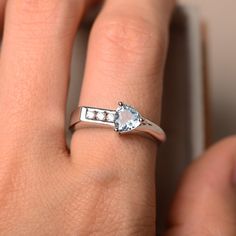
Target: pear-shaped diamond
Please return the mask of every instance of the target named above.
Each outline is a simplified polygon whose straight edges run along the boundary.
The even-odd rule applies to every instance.
[[[115,128],[118,132],[122,133],[123,132],[127,132],[132,130],[138,127],[141,123],[141,117],[139,113],[132,107],[125,104],[121,104],[117,109],[115,115],[115,121],[114,119]]]

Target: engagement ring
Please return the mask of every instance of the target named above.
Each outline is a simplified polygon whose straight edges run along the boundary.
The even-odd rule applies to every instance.
[[[85,106],[79,107],[72,113],[70,125],[70,129],[75,130],[84,127],[90,127],[95,125],[100,126],[105,126],[113,128],[117,133],[121,134],[138,133],[142,133],[150,135],[158,140],[162,142],[165,141],[166,137],[165,132],[156,124],[149,120],[145,118],[133,107],[123,103],[119,101],[117,110],[112,110],[93,107],[89,107]]]

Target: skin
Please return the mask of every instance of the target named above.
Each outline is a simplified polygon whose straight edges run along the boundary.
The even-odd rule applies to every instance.
[[[155,235],[155,158],[158,147],[155,143],[145,138],[137,136],[118,137],[114,132],[103,129],[81,129],[73,135],[70,152],[66,149],[65,138],[65,111],[71,54],[74,37],[82,17],[94,1],[76,0],[10,0],[6,2],[0,1],[2,23],[4,18],[3,37],[0,60],[0,158],[0,235],[114,235]],[[168,43],[168,26],[174,2],[170,0],[107,0],[95,22],[90,37],[85,73],[79,104],[111,108],[121,99],[139,108],[141,113],[158,123],[160,116],[163,71]],[[170,215],[170,223],[166,235],[171,236],[232,236],[236,234],[236,163],[236,137],[230,137],[211,148],[186,171],[176,195]]]

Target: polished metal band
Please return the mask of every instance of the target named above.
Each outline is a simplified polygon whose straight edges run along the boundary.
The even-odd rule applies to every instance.
[[[140,115],[137,110],[132,107],[121,102],[119,102],[119,106],[116,110],[112,110],[93,107],[89,107],[85,106],[79,107],[72,113],[71,118],[70,127],[73,131],[82,127],[102,126],[106,126],[112,128],[120,134],[137,133],[137,132],[146,134],[150,135],[156,139],[163,142],[166,138],[165,132],[156,124]]]

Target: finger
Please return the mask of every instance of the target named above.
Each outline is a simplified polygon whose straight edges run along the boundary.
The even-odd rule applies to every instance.
[[[162,87],[162,76],[165,60],[168,32],[168,26],[171,10],[171,1],[156,0],[140,1],[121,1],[107,0],[101,12],[96,21],[91,33],[87,60],[84,80],[81,93],[80,101],[80,105],[84,105],[102,107],[114,109],[119,99],[138,108],[142,114],[157,122],[159,121],[160,114]],[[127,155],[134,155],[147,156],[147,159],[155,156],[156,149],[156,145],[151,142],[138,137],[126,137],[118,138],[116,134],[110,130],[100,129],[81,129],[73,135],[71,148],[72,150],[72,157],[81,164],[90,165],[90,161],[87,159],[78,158],[90,150],[91,155],[97,156],[98,152],[105,158],[115,149],[118,157],[122,153],[122,149],[131,151]],[[106,145],[113,145],[113,150],[108,150]],[[91,161],[96,164],[96,159]]]
[[[94,106],[114,109],[120,100],[137,107],[142,115],[159,122],[162,87],[162,77],[166,51],[169,19],[171,11],[171,1],[162,0],[134,1],[122,1],[107,0],[93,27],[90,39],[84,80],[80,100],[80,105]],[[144,225],[148,224],[146,235],[153,233],[155,221],[155,183],[154,179],[156,144],[150,140],[137,136],[124,136],[120,137],[111,130],[99,129],[81,129],[74,133],[71,146],[72,161],[78,166],[80,175],[88,176],[100,186],[106,187],[119,186],[104,198],[110,203],[109,199],[115,197],[116,201],[112,200],[113,206],[109,205],[107,212],[111,210],[116,213],[116,217],[126,218],[126,226],[133,217],[131,229],[135,229],[132,224],[138,224],[140,218],[144,219]],[[122,213],[120,209],[127,209]],[[135,211],[135,215],[130,212]]]
[[[80,98],[80,105],[87,105],[110,108],[114,108],[119,100],[122,100],[137,107],[143,114],[158,122],[160,117],[161,98],[162,88],[162,76],[165,60],[168,31],[168,25],[171,11],[172,1],[165,1],[161,0],[157,1],[152,0],[144,1],[119,1],[107,0],[93,28],[90,38],[88,54],[85,75]],[[118,140],[113,132],[97,130],[81,130],[74,134],[72,142],[72,149],[82,153],[85,149],[90,146],[89,150],[96,150],[99,145],[98,141],[102,139],[108,143],[111,137],[117,142]],[[92,134],[95,142],[92,144],[89,140]],[[152,145],[151,151],[155,149],[155,145]],[[127,138],[127,143],[132,140]]]
[[[204,154],[202,158],[191,166],[185,174],[181,185],[178,191],[174,202],[170,220],[171,225],[167,235],[170,236],[186,236],[190,235],[195,236],[202,235],[206,236],[215,235],[225,235],[232,236],[236,234],[236,177],[236,137],[231,137],[216,145]]]
[[[85,6],[85,1],[37,0],[9,0],[7,3],[1,59],[0,101],[1,117],[0,125],[1,133],[6,141],[22,146],[22,140],[28,144],[34,142],[38,145],[46,142],[50,147],[53,146],[51,140],[56,145],[64,144],[64,118],[71,53],[73,42],[77,27]]]

